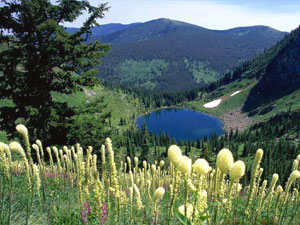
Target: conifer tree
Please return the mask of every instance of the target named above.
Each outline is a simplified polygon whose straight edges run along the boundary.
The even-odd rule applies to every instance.
[[[95,7],[90,5],[88,1],[68,0],[60,0],[53,4],[48,0],[15,0],[9,1],[1,0],[2,4],[0,10],[0,45],[6,45],[6,49],[0,53],[0,99],[12,99],[13,105],[0,108],[1,124],[1,130],[5,130],[12,134],[16,123],[24,123],[31,131],[31,137],[35,139],[42,136],[46,144],[59,141],[66,133],[68,128],[72,123],[73,110],[65,103],[54,102],[52,93],[68,94],[81,89],[82,85],[92,86],[98,82],[94,75],[98,72],[94,67],[100,63],[101,57],[109,50],[108,46],[98,42],[86,42],[91,33],[91,27],[98,25],[96,20],[104,17],[104,13],[109,9],[106,3]],[[84,13],[88,13],[88,17],[79,31],[72,34],[65,31],[64,23],[74,21]]]

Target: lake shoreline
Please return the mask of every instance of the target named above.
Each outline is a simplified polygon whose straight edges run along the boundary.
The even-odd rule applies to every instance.
[[[223,123],[223,128],[222,128],[225,132],[229,133],[231,129],[235,132],[236,128],[240,131],[239,132],[243,131],[250,126],[253,122],[249,116],[245,113],[242,113],[241,107],[233,109],[223,113],[221,116],[217,115],[206,112],[201,111],[191,107],[183,106],[179,106],[173,105],[175,106],[166,106],[149,110],[145,112],[138,115],[134,120],[135,127],[138,129],[136,121],[138,117],[144,116],[151,113],[155,111],[166,109],[178,108],[179,109],[188,109],[194,111],[200,112],[217,118],[221,120]]]
[[[201,139],[205,137],[208,137],[214,133],[220,136],[224,135],[226,133],[224,121],[222,118],[216,116],[211,114],[187,107],[183,106],[173,106],[166,106],[146,111],[137,116],[134,121],[136,129],[141,129],[142,124],[145,119],[147,126],[147,130],[152,132],[156,134],[165,133],[170,133],[171,138],[186,140],[194,140]],[[163,113],[158,113],[161,111]],[[154,112],[158,112],[157,114]]]
[[[175,106],[166,106],[149,110],[149,111],[144,112],[138,115],[134,118],[134,122],[136,129],[137,127],[136,121],[139,117],[144,116],[151,113],[159,110],[168,109],[186,109],[198,112],[211,116],[215,117],[219,119],[223,122],[223,128],[222,128],[225,132],[229,132],[231,130],[227,130],[226,127],[227,127],[223,117],[225,115],[223,115],[220,117],[216,115],[201,111],[190,107],[184,106],[179,106],[173,105]]]

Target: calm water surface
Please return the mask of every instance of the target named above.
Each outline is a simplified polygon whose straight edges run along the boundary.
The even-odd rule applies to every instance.
[[[147,129],[152,132],[156,134],[164,133],[169,134],[171,138],[175,138],[177,140],[195,140],[200,139],[206,136],[208,137],[215,132],[217,135],[221,135],[225,133],[223,129],[224,124],[221,120],[216,117],[200,112],[187,109],[178,109],[172,108],[170,109],[165,109],[154,111],[149,114],[139,117],[136,121],[138,128],[141,129],[144,122],[145,121]]]

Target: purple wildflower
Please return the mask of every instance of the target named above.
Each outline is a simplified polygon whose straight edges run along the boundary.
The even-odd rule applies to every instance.
[[[90,208],[88,202],[85,202],[83,208],[83,210],[81,212],[81,217],[82,221],[86,224],[88,224],[88,218],[90,210]]]
[[[107,210],[106,212],[107,208],[105,201],[101,207],[100,220],[100,224],[103,225],[104,225],[107,217]]]

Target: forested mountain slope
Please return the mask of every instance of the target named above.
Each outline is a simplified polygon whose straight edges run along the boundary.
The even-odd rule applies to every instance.
[[[271,103],[278,99],[295,91],[300,89],[300,28],[295,30],[288,36],[278,45],[276,46],[276,50],[277,54],[272,57],[270,62],[266,66],[265,72],[255,87],[251,91],[245,105],[245,110],[249,111],[253,110],[258,107],[262,104],[266,104]]]
[[[99,40],[107,43],[111,43],[111,50],[109,54],[103,58],[99,76],[105,79],[116,82],[131,84],[140,87],[151,89],[157,89],[169,92],[171,91],[186,90],[194,87],[201,83],[209,83],[222,77],[224,73],[232,70],[243,62],[251,59],[273,45],[285,36],[286,32],[281,32],[265,26],[260,26],[237,28],[223,31],[206,29],[195,25],[167,19],[159,19],[139,24],[132,27],[116,31],[107,35],[93,36],[90,40]]]

